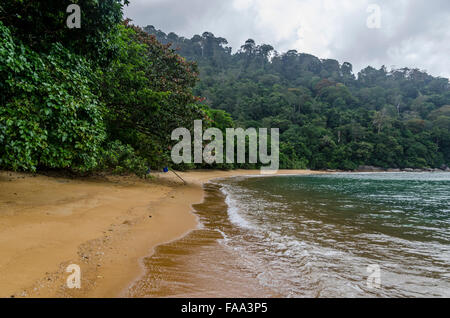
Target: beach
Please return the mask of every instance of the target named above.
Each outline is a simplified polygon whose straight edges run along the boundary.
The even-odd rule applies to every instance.
[[[192,205],[201,203],[204,196],[203,185],[212,179],[248,175],[260,175],[260,170],[243,170],[225,171],[201,170],[178,173],[186,182],[186,185],[172,173],[154,173],[146,180],[131,176],[103,176],[70,178],[58,175],[50,176],[0,171],[0,297],[139,297],[147,294],[138,292],[130,293],[130,286],[134,286],[147,272],[144,259],[150,257],[157,246],[176,241],[199,227],[198,217],[193,213]],[[70,274],[66,269],[71,264],[77,264],[81,270],[81,288],[68,288],[66,282]],[[320,173],[307,170],[280,170],[278,174],[307,174]]]

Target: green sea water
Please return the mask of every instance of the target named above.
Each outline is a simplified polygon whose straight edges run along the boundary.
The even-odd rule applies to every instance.
[[[450,173],[343,173],[325,175],[260,177],[242,177],[218,182],[226,198],[228,219],[236,230],[223,231],[222,245],[238,254],[254,272],[259,283],[288,297],[450,297]]]

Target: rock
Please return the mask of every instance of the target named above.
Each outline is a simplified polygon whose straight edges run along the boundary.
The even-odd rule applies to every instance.
[[[390,172],[401,172],[401,170],[397,168],[391,168],[386,171]]]
[[[361,165],[363,166],[359,166],[356,170],[358,172],[381,172],[386,170],[384,169],[379,167],[369,166]]]
[[[410,168],[405,168],[401,171],[408,172],[414,172],[414,169]]]

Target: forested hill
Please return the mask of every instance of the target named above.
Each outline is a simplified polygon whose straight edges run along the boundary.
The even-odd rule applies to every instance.
[[[269,44],[257,44],[250,38],[235,54],[227,44],[227,40],[207,32],[188,39],[172,33],[167,34],[148,25],[143,30],[155,36],[161,43],[169,44],[188,60],[197,62],[200,70],[200,81],[195,88],[194,94],[206,97],[205,102],[214,109],[223,110],[231,114],[236,126],[249,127],[280,127],[281,166],[285,168],[342,169],[354,169],[360,165],[370,165],[383,167],[414,168],[439,167],[450,164],[450,88],[448,79],[431,76],[424,71],[407,68],[388,70],[384,67],[378,69],[367,67],[355,75],[349,62],[340,63],[331,59],[323,59],[293,50],[280,54]]]
[[[98,171],[131,172],[144,176],[148,171],[168,166],[180,169],[197,168],[259,168],[253,164],[192,164],[174,165],[171,159],[171,133],[178,127],[192,128],[195,119],[203,119],[205,128],[250,127],[280,128],[280,168],[354,169],[360,165],[407,168],[432,168],[450,164],[450,93],[448,80],[431,76],[422,71],[406,69],[392,70],[367,68],[354,76],[351,64],[319,59],[311,55],[290,51],[279,55],[270,45],[258,45],[250,39],[235,53],[227,46],[227,41],[208,33],[188,39],[161,32],[150,26],[144,30],[123,20],[123,8],[129,0],[79,1],[83,16],[81,27],[69,27],[71,1],[36,1],[7,1],[0,6],[0,169],[31,171],[62,169],[84,174]]]

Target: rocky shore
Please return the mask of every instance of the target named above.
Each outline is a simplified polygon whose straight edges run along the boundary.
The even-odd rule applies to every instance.
[[[413,168],[402,168],[404,169],[396,168],[387,168],[389,169],[379,167],[371,166],[360,166],[355,170],[353,171],[358,172],[450,172],[450,168],[448,166],[444,165],[439,168],[419,168],[421,169]]]

